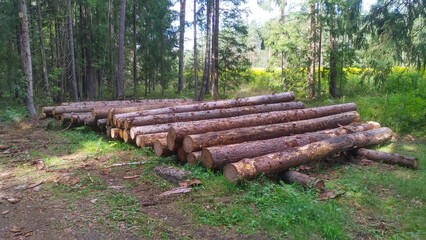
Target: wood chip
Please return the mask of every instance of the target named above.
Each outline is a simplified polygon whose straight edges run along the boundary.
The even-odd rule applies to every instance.
[[[22,231],[22,228],[18,227],[15,225],[13,226],[8,230],[13,233],[17,233]]]
[[[186,187],[176,187],[178,188],[174,188],[168,191],[164,192],[159,195],[161,197],[169,197],[177,195],[185,194],[191,192],[191,189]]]
[[[122,178],[128,180],[137,178],[141,175],[133,175],[131,176],[125,176]]]
[[[344,194],[344,192],[337,192],[333,190],[326,190],[320,194],[319,198],[320,200],[324,200],[333,199],[338,197]]]
[[[5,215],[9,213],[11,211],[9,210],[4,210],[4,211],[0,213],[1,215]]]
[[[11,203],[14,204],[18,203],[20,200],[19,198],[11,197],[12,198],[7,198],[6,200]]]
[[[203,183],[198,179],[191,179],[189,180],[184,182],[180,182],[179,185],[179,186],[184,187],[191,187],[200,185]]]
[[[31,189],[36,187],[44,183],[44,180],[37,182],[28,186],[27,189]]]

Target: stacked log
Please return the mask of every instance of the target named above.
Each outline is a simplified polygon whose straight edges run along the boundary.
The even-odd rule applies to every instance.
[[[298,182],[304,186],[321,190],[325,187],[323,181],[290,169],[299,165],[326,158],[338,153],[342,153],[385,163],[394,164],[417,169],[418,159],[392,154],[387,154],[363,148],[382,143],[390,139],[392,132],[387,128],[380,128],[380,124],[375,122],[360,123],[360,117],[354,103],[350,103],[310,108],[304,108],[304,103],[296,101],[293,93],[279,93],[246,98],[196,103],[189,100],[178,100],[174,99],[156,100],[65,103],[55,107],[44,107],[45,115],[59,118],[64,122],[96,126],[106,132],[108,137],[126,142],[133,142],[139,147],[153,147],[156,156],[165,157],[176,155],[181,163],[196,164],[200,163],[208,169],[223,169],[225,177],[232,182],[250,179],[261,173],[268,175],[273,174],[288,182]]]

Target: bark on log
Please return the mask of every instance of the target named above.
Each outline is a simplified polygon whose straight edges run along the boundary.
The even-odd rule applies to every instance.
[[[225,145],[245,142],[249,140],[261,140],[303,133],[339,127],[341,125],[346,125],[359,120],[359,114],[356,112],[346,112],[348,113],[343,113],[319,118],[283,123],[261,126],[240,128],[222,131],[212,132],[202,134],[190,135],[186,136],[183,142],[183,146],[186,152],[198,151],[206,147],[221,145]],[[169,141],[170,132],[169,130],[168,139],[168,145],[170,148]]]
[[[178,158],[181,163],[186,163],[187,161],[187,159],[188,153],[185,152],[181,146],[179,149],[178,147],[177,154]]]
[[[269,139],[264,140],[260,140],[229,145],[204,148],[202,152],[203,165],[207,168],[212,169],[218,169],[230,163],[236,162],[244,158],[252,158],[271,153],[283,151],[290,148],[302,146],[311,143],[327,139],[333,137],[354,132],[359,132],[379,128],[381,124],[374,122],[366,122],[368,123],[354,124],[332,129],[295,135]]]
[[[123,129],[123,137],[122,137],[124,142],[127,143],[134,142],[134,140],[130,138],[130,131],[126,129]]]
[[[305,174],[296,171],[288,170],[279,175],[284,179],[285,182],[292,183],[298,183],[307,188],[311,188],[316,189],[320,191],[324,190],[325,186],[325,184],[323,180],[317,178],[311,177]]]
[[[122,129],[116,128],[111,128],[110,131],[110,137],[113,139],[118,139],[120,134],[120,130]]]
[[[172,148],[174,144],[180,144],[185,136],[192,134],[198,134],[226,130],[230,129],[248,127],[280,123],[316,118],[356,110],[356,105],[353,103],[346,103],[348,104],[343,104],[328,106],[305,109],[301,109],[284,111],[278,111],[266,113],[252,114],[243,116],[208,120],[204,120],[184,123],[182,126],[174,126],[169,130],[168,141],[168,146]]]
[[[150,110],[132,113],[120,114],[114,116],[113,119],[115,126],[121,126],[120,120],[121,122],[126,118],[131,117],[153,115],[174,113],[191,112],[207,110],[237,107],[254,105],[265,104],[277,103],[282,102],[289,102],[295,99],[293,92],[286,92],[282,93],[272,94],[245,98],[226,100],[217,101],[200,103],[159,109]]]
[[[173,151],[169,150],[167,146],[167,141],[164,137],[163,139],[158,139],[155,141],[153,146],[154,152],[157,157],[167,157],[176,154],[177,149]]]
[[[107,123],[107,119],[105,118],[101,119],[98,119],[97,122],[97,126],[102,129],[106,127]]]
[[[201,161],[202,157],[202,152],[200,151],[196,151],[198,152],[194,152],[188,153],[187,158],[187,163],[191,165],[195,165],[199,163]]]
[[[112,127],[111,126],[107,126],[106,129],[106,133],[107,137],[112,138],[111,135],[112,130],[111,132]]]
[[[166,139],[167,135],[167,133],[165,132],[160,132],[162,133],[146,134],[142,135],[138,135],[136,138],[136,145],[139,147],[153,147],[155,141],[159,139]]]
[[[96,126],[97,122],[95,117],[91,116],[89,117],[88,117],[84,119],[84,125],[89,126]]]
[[[152,125],[146,126],[134,127],[130,129],[130,134],[132,139],[135,139],[137,135],[141,135],[148,134],[163,132],[166,132],[174,125],[171,123],[167,124],[162,124]]]
[[[167,123],[176,122],[193,121],[209,119],[221,118],[225,118],[246,115],[250,114],[270,112],[277,111],[282,111],[296,109],[300,109],[304,107],[303,102],[287,102],[285,103],[266,104],[260,105],[248,106],[223,109],[217,109],[202,111],[179,113],[165,114],[144,116],[140,117],[128,118],[124,121],[124,128],[128,129],[134,126],[142,126],[147,125]]]
[[[224,168],[224,175],[229,181],[234,182],[251,178],[261,173],[273,173],[287,170],[292,167],[294,167],[316,160],[322,159],[333,155],[337,153],[347,151],[358,147],[362,147],[384,143],[392,138],[392,131],[388,128],[380,128],[361,132],[348,134],[331,138],[299,147],[286,151],[269,154],[253,158],[247,158],[237,162],[228,164]]]
[[[404,156],[397,154],[393,154],[382,152],[377,151],[363,148],[360,148],[353,151],[353,154],[358,157],[363,158],[377,162],[382,162],[388,164],[397,165],[414,169],[417,169],[419,164],[418,159],[414,157],[410,157]]]
[[[159,176],[165,179],[170,182],[177,184],[180,182],[185,181],[188,176],[190,176],[191,173],[187,171],[175,167],[167,166],[158,166],[154,168],[155,173]]]

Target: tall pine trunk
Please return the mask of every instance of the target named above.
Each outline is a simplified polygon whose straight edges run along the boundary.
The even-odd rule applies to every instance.
[[[210,47],[211,41],[210,42],[211,26],[212,6],[212,4],[211,4],[213,0],[207,0],[207,14],[206,19],[207,17],[206,34],[206,42],[205,57],[203,75],[203,80],[200,92],[198,99],[200,101],[204,99],[205,93],[208,89],[209,82],[210,76],[210,69],[211,51]]]
[[[317,94],[319,98],[321,95],[322,88],[321,83],[321,64],[322,46],[322,8],[322,4],[318,2],[319,12],[317,20],[317,21],[319,24],[319,29],[318,54],[318,85]]]
[[[334,20],[335,12],[335,6],[332,4],[329,5],[330,17],[330,28],[329,32],[330,36],[329,35],[330,52],[329,65],[330,69],[329,76],[329,93],[331,97],[336,98],[338,97],[337,88],[337,74],[336,51],[337,53],[336,44],[336,33]]]
[[[39,35],[40,47],[41,56],[42,60],[42,68],[44,84],[45,92],[49,101],[51,101],[50,85],[49,83],[47,67],[45,50],[44,43],[44,36],[42,23],[43,23],[41,11],[40,6],[40,2],[38,1],[36,2],[37,6],[38,24]]]
[[[212,49],[213,57],[212,62],[213,60],[212,67],[212,95],[213,99],[217,99],[218,97],[218,84],[219,58],[218,60],[219,54],[219,0],[214,0],[214,8],[213,21],[212,42]]]
[[[126,0],[121,0],[120,19],[119,27],[120,25],[119,34],[119,42],[118,51],[117,82],[117,97],[120,98],[124,98],[124,46],[125,28],[126,6]]]
[[[184,85],[183,73],[184,67],[184,43],[185,23],[185,18],[186,4],[186,0],[180,0],[180,17],[179,38],[179,66],[178,87],[178,93],[181,93],[183,89]]]
[[[136,97],[137,89],[137,43],[136,20],[136,0],[133,0],[133,14],[132,12],[133,18],[133,60],[132,64],[133,68],[132,74],[133,72],[133,76],[134,94],[133,92],[134,97]]]
[[[315,22],[315,4],[312,0],[309,4],[310,22],[310,35],[309,37],[310,39],[308,55],[309,61],[308,82],[308,95],[311,99],[315,97],[315,45],[315,33],[316,29]]]
[[[197,49],[197,13],[196,9],[197,5],[197,0],[194,0],[194,18],[193,22],[194,40],[194,48],[193,52],[194,56],[194,66],[193,64],[194,70],[194,100],[198,99],[197,98],[198,88],[198,68]]]
[[[32,61],[30,47],[30,42],[28,22],[27,9],[26,5],[24,0],[19,0],[19,17],[21,25],[21,47],[22,67],[28,82],[27,81],[26,102],[26,107],[28,112],[31,117],[35,117],[37,115],[33,99],[33,86],[32,65]]]
[[[71,79],[72,91],[73,101],[78,101],[78,95],[77,80],[76,75],[75,54],[74,44],[73,23],[73,14],[71,0],[67,0],[67,7],[68,13],[67,22],[67,26],[69,41],[70,60],[71,66]]]

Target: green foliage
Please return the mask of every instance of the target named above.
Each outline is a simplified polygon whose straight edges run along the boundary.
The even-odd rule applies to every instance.
[[[27,118],[27,112],[24,106],[19,104],[14,103],[10,101],[5,101],[6,103],[6,107],[1,109],[0,114],[0,122],[12,123],[16,123],[22,121],[26,116]]]

